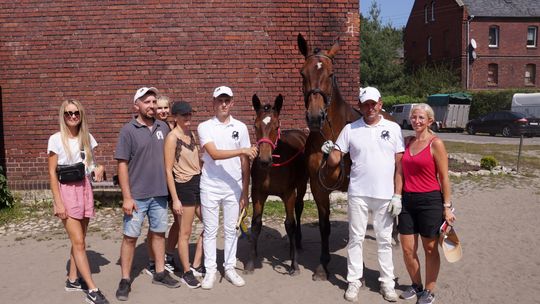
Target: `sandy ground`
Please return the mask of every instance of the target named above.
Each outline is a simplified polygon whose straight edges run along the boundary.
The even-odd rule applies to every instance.
[[[454,186],[454,203],[457,208],[458,223],[456,228],[463,244],[464,258],[456,264],[450,264],[443,259],[436,292],[436,303],[540,303],[537,291],[540,284],[540,227],[538,219],[540,212],[540,180],[495,178],[495,180],[467,181]],[[260,243],[261,268],[256,269],[255,274],[244,277],[248,285],[242,288],[235,287],[225,280],[217,281],[213,290],[190,289],[184,286],[173,290],[152,284],[148,275],[138,273],[146,262],[146,246],[139,241],[136,253],[135,277],[129,303],[332,303],[347,303],[342,297],[345,289],[347,224],[345,215],[339,214],[332,217],[331,251],[333,257],[329,267],[331,274],[329,281],[315,282],[310,279],[319,257],[319,237],[318,230],[314,223],[303,224],[304,248],[299,259],[302,270],[299,276],[291,277],[286,272],[288,262],[288,245],[282,225],[276,224],[264,228]],[[70,241],[58,235],[51,240],[40,241],[36,238],[16,239],[14,235],[0,236],[0,303],[84,303],[83,292],[65,292],[63,288]],[[90,233],[88,240],[88,252],[95,281],[112,303],[117,303],[114,295],[120,276],[118,260],[120,243],[120,232],[108,238],[99,233]],[[365,243],[366,283],[359,295],[360,303],[385,303],[378,291],[378,266],[376,260],[376,244],[371,226]],[[395,272],[398,292],[405,289],[410,282],[402,261],[401,249],[395,246],[394,254]],[[245,240],[240,240],[238,254],[239,261],[237,265],[240,272],[246,259],[249,243]],[[221,244],[217,244],[220,251],[217,256],[222,256]]]

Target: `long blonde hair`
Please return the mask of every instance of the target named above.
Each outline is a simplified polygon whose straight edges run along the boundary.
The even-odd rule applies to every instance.
[[[431,120],[431,123],[428,127],[428,132],[431,132],[429,133],[434,134],[433,130],[431,129],[431,125],[433,123],[435,122],[434,115],[435,115],[433,110],[431,106],[425,103],[418,103],[420,104],[415,104],[412,108],[410,113],[412,114],[416,109],[422,110],[426,112],[428,120]]]
[[[67,158],[71,160],[72,156],[68,142],[69,136],[69,129],[66,123],[64,114],[66,107],[70,104],[76,106],[80,114],[80,122],[78,126],[78,132],[77,136],[80,148],[85,153],[84,162],[87,166],[93,165],[93,158],[92,149],[90,141],[90,135],[86,116],[85,111],[81,103],[77,100],[65,100],[61,105],[59,111],[59,117],[60,131],[62,143],[67,155]]]

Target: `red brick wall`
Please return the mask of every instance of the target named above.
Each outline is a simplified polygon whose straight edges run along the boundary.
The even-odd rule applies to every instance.
[[[477,49],[478,59],[474,61],[470,68],[471,79],[470,80],[470,85],[472,89],[492,89],[515,88],[540,88],[538,76],[540,68],[540,51],[537,38],[537,48],[527,48],[527,30],[528,26],[536,26],[540,31],[540,17],[535,20],[513,19],[506,18],[504,19],[484,19],[478,18],[471,21],[471,37],[477,41]],[[535,64],[537,69],[536,80],[536,84],[531,86],[524,83],[525,69],[527,64]],[[499,28],[499,47],[495,48],[489,48],[489,27],[496,24]],[[488,84],[488,64],[498,64],[498,85]]]
[[[303,59],[296,47],[296,35],[301,32],[314,46],[329,47],[337,36],[341,37],[341,50],[336,59],[337,74],[342,92],[349,102],[354,102],[359,83],[359,53],[358,0],[292,1],[270,1],[264,0],[242,1],[227,0],[222,1],[111,1],[26,1],[4,2],[0,11],[0,78],[5,160],[10,185],[14,188],[47,188],[46,149],[48,137],[58,129],[57,116],[58,107],[63,100],[73,98],[81,100],[90,114],[91,131],[99,142],[98,161],[105,164],[110,177],[116,170],[113,154],[119,129],[130,119],[133,94],[138,87],[152,85],[174,100],[181,99],[191,101],[198,112],[194,119],[198,122],[210,117],[211,90],[218,85],[229,85],[234,89],[236,103],[233,113],[251,127],[254,117],[251,107],[251,95],[257,93],[263,101],[273,101],[277,94],[282,93],[285,99],[282,115],[284,128],[305,128],[299,69]]]
[[[429,5],[429,17],[431,17],[431,0],[416,0],[406,27],[404,37],[404,46],[406,62],[414,66],[418,66],[426,62],[443,62],[452,63],[461,75],[463,87],[466,89],[467,71],[469,67],[469,89],[476,89],[536,88],[540,87],[538,77],[540,66],[540,48],[526,48],[527,26],[537,26],[540,30],[540,18],[498,18],[476,17],[470,21],[469,38],[467,40],[467,12],[456,4],[455,0],[435,0],[435,21],[424,22],[424,5]],[[536,85],[532,86],[525,85],[524,78],[526,64],[537,64],[537,76]],[[498,25],[500,29],[499,48],[488,48],[489,25]],[[498,78],[500,82],[496,86],[488,85],[487,80],[488,65],[492,63],[498,64],[499,68]],[[472,37],[478,42],[476,51],[478,58],[471,65],[467,67],[467,48]],[[432,55],[427,57],[427,39],[430,35],[432,39]]]

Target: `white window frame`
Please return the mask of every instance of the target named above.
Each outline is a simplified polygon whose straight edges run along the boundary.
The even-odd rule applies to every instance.
[[[428,22],[428,5],[426,5],[428,4],[424,5],[424,21],[426,25]]]
[[[497,86],[498,84],[499,65],[495,63],[492,63],[488,64],[488,85],[493,86]],[[492,67],[496,68],[493,71],[489,69]],[[490,81],[490,77],[491,75],[491,80],[493,81]],[[492,75],[489,74],[492,73]]]
[[[527,30],[527,47],[530,48],[536,48],[537,46],[538,28],[539,27],[533,26],[529,26]],[[532,40],[533,44],[529,44],[529,37],[531,33],[532,30],[533,39]]]
[[[427,55],[430,56],[432,55],[432,38],[430,35],[427,40]]]
[[[525,85],[535,85],[536,83],[536,65],[534,64],[526,64],[525,69],[525,76],[524,81]],[[530,70],[527,69],[530,68]]]
[[[435,21],[435,1],[432,1],[431,4],[431,21]]]
[[[491,26],[489,27],[488,38],[491,36],[491,30],[494,29],[495,31],[495,44],[491,44],[491,39],[489,39],[488,43],[490,48],[495,48],[499,47],[499,36],[500,28],[497,26]]]

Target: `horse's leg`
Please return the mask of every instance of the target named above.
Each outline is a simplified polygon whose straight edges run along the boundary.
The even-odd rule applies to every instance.
[[[301,223],[301,217],[304,207],[304,198],[307,188],[307,178],[305,178],[297,185],[296,192],[295,210],[296,222],[296,229],[295,238],[297,251],[303,249],[301,241],[302,240]]]
[[[258,254],[258,239],[261,231],[262,225],[262,217],[264,208],[264,204],[267,198],[267,195],[259,194],[257,190],[252,189],[253,211],[252,221],[251,225],[250,242],[251,242],[249,258],[247,263],[244,268],[244,274],[251,274],[254,272],[255,264]]]
[[[294,189],[289,189],[282,198],[283,202],[284,202],[286,211],[285,226],[290,245],[290,253],[291,265],[289,271],[289,275],[298,275],[300,270],[298,265],[296,247],[296,224],[294,212],[295,210],[296,197]]]
[[[330,214],[329,201],[329,193],[319,188],[321,186],[316,182],[311,181],[311,189],[315,200],[317,204],[319,219],[319,227],[321,238],[321,248],[320,263],[317,267],[314,274],[313,273],[312,279],[316,281],[321,280],[328,280],[328,271],[327,267],[331,259],[329,251],[329,237],[331,230],[329,218]]]

